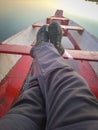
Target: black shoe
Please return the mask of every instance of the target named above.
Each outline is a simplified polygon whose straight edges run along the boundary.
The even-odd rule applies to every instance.
[[[47,29],[47,25],[43,25],[39,30],[37,33],[37,38],[36,42],[35,47],[39,45],[41,45],[42,42],[49,42],[49,37]],[[33,51],[34,47],[32,47],[30,51],[31,58],[32,56],[34,59]]]
[[[61,44],[62,37],[63,33],[62,35],[62,30],[59,24],[60,23],[54,22],[52,22],[48,27],[49,38],[51,43],[53,43],[56,48],[60,54],[61,55],[65,54],[64,53],[64,49],[62,45]]]
[[[39,30],[37,34],[37,38],[36,45],[38,45],[42,43],[42,41],[47,42],[49,42],[49,38],[47,30],[47,25],[43,25]]]

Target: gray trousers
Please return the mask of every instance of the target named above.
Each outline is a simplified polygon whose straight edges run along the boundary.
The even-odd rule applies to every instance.
[[[43,42],[42,44],[33,48],[31,52],[35,58],[36,72],[36,74],[31,73],[31,78],[26,89],[25,90],[20,96],[18,100],[9,111],[0,121],[0,130],[98,130],[98,102],[94,95],[91,92],[87,84],[83,78],[67,64],[67,60],[65,60],[60,56],[55,48],[51,43],[47,43]]]

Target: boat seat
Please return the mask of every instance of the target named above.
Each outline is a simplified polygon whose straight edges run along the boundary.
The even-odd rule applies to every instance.
[[[83,31],[85,29],[79,26],[73,26],[61,25],[62,29],[66,30],[70,30]]]
[[[69,19],[64,17],[57,17],[54,16],[47,18],[46,23],[49,24],[53,22],[53,21],[57,21],[61,24],[64,25],[68,25],[69,21]]]
[[[23,55],[29,55],[30,51],[30,50],[32,47],[33,46],[20,45],[16,45],[12,44],[14,45],[10,44],[0,44],[0,53],[12,54]]]
[[[67,59],[67,58],[71,59],[69,58],[73,59],[78,60],[93,61],[96,61],[97,63],[98,59],[98,52],[96,51],[92,51],[78,50],[73,50],[65,49],[65,54],[64,52],[63,58]]]
[[[67,34],[68,29],[69,30],[73,30],[81,32],[83,32],[84,28],[79,26],[71,26],[65,25],[61,25],[62,30],[64,31],[64,35],[68,35]],[[40,27],[44,25],[40,23],[37,24],[33,24],[32,26],[33,28],[38,27]],[[48,23],[47,25],[49,25]],[[65,33],[66,31],[66,34]]]
[[[65,59],[70,58],[72,58],[78,60],[94,61],[98,61],[98,52],[91,51],[77,50],[72,50],[66,49],[65,51],[65,55],[64,53],[63,58],[67,58]],[[32,47],[33,46],[21,45],[16,45],[4,44],[0,44],[0,53],[12,54],[25,55],[30,55],[30,50]]]
[[[68,25],[69,21],[69,19],[65,17],[63,17],[63,10],[57,10],[55,13],[55,15],[50,17],[46,19],[46,23],[49,24],[54,21],[58,21],[60,24],[64,25]]]

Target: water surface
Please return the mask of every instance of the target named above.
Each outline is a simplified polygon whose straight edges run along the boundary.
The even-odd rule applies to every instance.
[[[97,14],[98,10],[98,6],[95,1],[93,3],[89,1],[81,0],[42,0],[4,0],[0,1],[0,42],[11,36],[16,33],[27,27],[31,24],[50,16],[54,14],[57,9],[63,9],[64,11],[64,16],[65,16],[75,21],[79,24],[85,27],[87,30],[88,31],[97,37],[98,37],[98,19]]]

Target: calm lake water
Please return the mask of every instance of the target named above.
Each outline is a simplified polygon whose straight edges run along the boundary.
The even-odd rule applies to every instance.
[[[42,0],[43,1],[39,0],[36,1],[32,0],[33,1],[29,0],[28,1],[27,3],[26,0],[14,0],[9,2],[8,0],[3,0],[5,1],[0,4],[0,42],[13,35],[32,24],[38,21],[46,18],[47,17],[51,16],[55,13],[56,9],[58,9],[59,8],[64,10],[64,16],[65,16],[73,20],[87,29],[90,33],[94,35],[98,38],[98,17],[97,19],[98,6],[96,3],[88,2],[87,1],[83,0],[76,0],[76,2],[81,2],[85,2],[85,8],[81,11],[82,8],[78,11],[75,12],[76,7],[78,10],[78,3],[77,4],[77,8],[73,3],[74,6],[73,6],[69,3],[68,2],[68,0],[53,0],[55,1],[50,0],[50,4],[49,1],[49,0],[48,1]],[[90,16],[90,13],[92,13],[94,14],[94,18],[93,15],[91,17],[88,17],[85,14],[88,10],[89,12],[89,16]],[[70,1],[74,1],[75,2],[74,0],[69,0],[70,3]],[[83,3],[79,3],[79,5],[81,4],[82,7],[82,4]],[[89,11],[89,9],[92,10],[92,12]],[[62,4],[58,4],[61,2],[62,2]],[[89,4],[90,6],[88,9]],[[66,4],[64,2],[66,1]],[[85,13],[83,14],[81,12]],[[94,8],[95,7],[97,8]],[[79,12],[80,11],[80,14]]]

